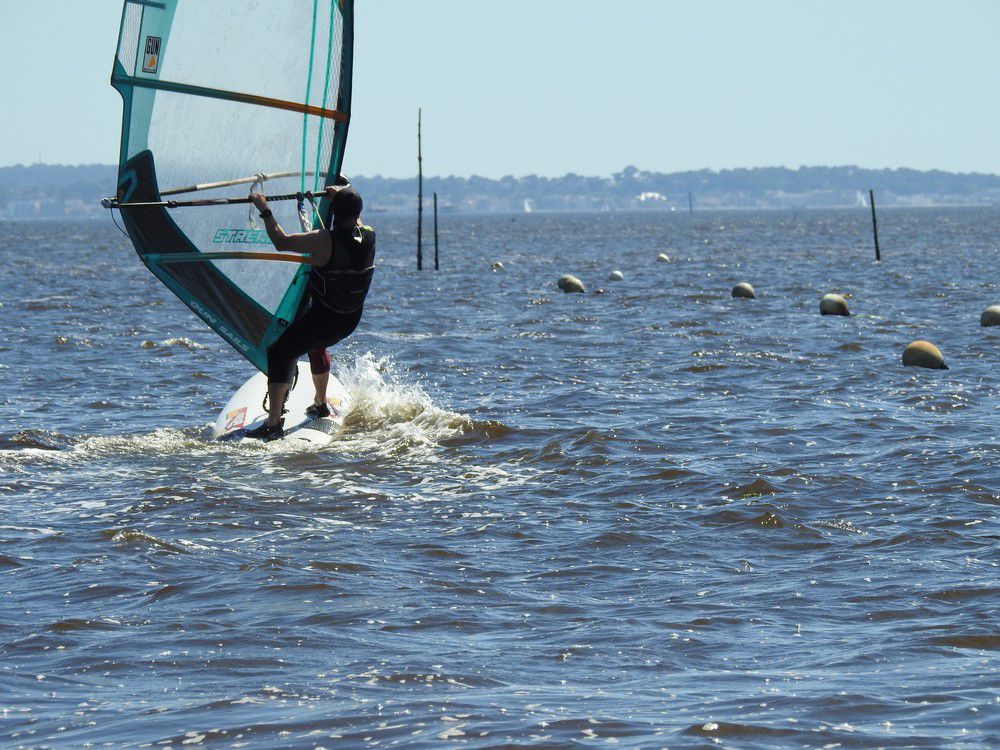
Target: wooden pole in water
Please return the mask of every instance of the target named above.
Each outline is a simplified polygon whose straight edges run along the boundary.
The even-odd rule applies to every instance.
[[[876,261],[880,263],[880,252],[877,228],[876,210],[873,190],[870,189],[870,203],[872,219]]]
[[[437,193],[434,191],[433,196],[434,222],[434,266],[435,270],[439,270],[439,246],[438,223],[438,206]]]
[[[418,216],[417,239],[417,270],[422,270],[422,223],[423,201],[422,158],[422,110],[418,108]]]
[[[689,210],[689,214],[693,214],[693,198],[691,192],[688,192]]]

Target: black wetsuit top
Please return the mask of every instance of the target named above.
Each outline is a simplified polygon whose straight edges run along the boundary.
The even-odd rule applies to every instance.
[[[356,312],[362,308],[372,280],[376,243],[374,230],[366,225],[349,229],[330,229],[332,244],[331,258],[325,266],[313,268],[310,275],[310,288],[313,301],[329,310],[341,313]]]
[[[324,349],[349,336],[359,323],[363,312],[363,304],[371,284],[375,251],[375,232],[369,227],[356,227],[352,229],[330,230],[333,249],[330,260],[325,266],[312,268],[310,276],[311,307],[291,325],[268,350],[268,379],[270,383],[291,383],[294,376],[295,362],[302,354],[309,353],[314,374],[329,370],[328,359],[321,367],[318,363]]]

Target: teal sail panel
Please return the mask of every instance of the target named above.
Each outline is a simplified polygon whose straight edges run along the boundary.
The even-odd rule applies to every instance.
[[[267,179],[256,188],[270,195],[317,191],[336,182],[342,164],[350,117],[353,46],[353,0],[249,0],[237,3],[208,3],[201,0],[125,0],[111,82],[124,99],[117,199],[124,223],[139,256],[154,275],[259,370],[266,371],[266,349],[301,312],[308,276],[308,266],[254,257],[255,252],[274,257],[263,228],[253,226],[247,205],[128,206],[135,203],[159,203],[167,196],[187,203],[204,199],[245,198],[257,175]],[[271,205],[278,220],[287,231],[297,231],[301,221],[294,200]],[[314,228],[324,223],[330,206],[321,200],[312,218]]]

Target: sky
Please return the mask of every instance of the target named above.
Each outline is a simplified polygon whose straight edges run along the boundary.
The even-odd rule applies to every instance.
[[[604,0],[539,0],[517,4],[468,0],[357,0],[353,113],[344,172],[350,175],[409,177],[416,173],[416,112],[424,108],[424,174],[491,177],[578,174],[608,176],[630,165],[657,172],[765,166],[837,165],[1000,173],[1000,50],[1000,0]],[[121,99],[108,83],[121,11],[119,0],[52,0],[43,4],[0,0],[0,69],[6,72],[0,108],[0,167],[21,163],[115,163],[120,132]]]

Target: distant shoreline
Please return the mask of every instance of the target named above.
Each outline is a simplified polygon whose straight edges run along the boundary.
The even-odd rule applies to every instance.
[[[485,214],[615,212],[631,210],[673,212],[716,210],[801,210],[867,208],[868,190],[874,189],[878,208],[1000,207],[1000,175],[955,173],[906,169],[874,170],[846,167],[757,168],[714,171],[706,170],[665,174],[642,171],[632,166],[609,177],[586,177],[572,173],[558,178],[508,176],[497,180],[478,177],[429,177],[424,180],[425,209],[429,210],[436,191],[442,213]],[[0,167],[0,219],[100,218],[106,213],[98,201],[113,192],[118,173],[116,165],[37,165]],[[365,197],[370,213],[403,214],[416,211],[416,178],[353,177],[353,182]]]
[[[619,216],[644,216],[652,214],[687,216],[688,211],[672,211],[626,208],[604,211],[591,209],[569,210],[538,210],[529,214],[515,211],[477,210],[457,211],[450,214],[465,217],[489,216],[519,218],[528,218],[532,215],[545,216],[598,216],[602,215]],[[740,213],[813,213],[834,212],[839,213],[857,211],[867,213],[868,208],[853,206],[832,206],[828,207],[765,207],[761,208],[723,207],[696,209],[692,215],[695,219],[714,215]],[[0,224],[61,223],[93,223],[113,220],[108,211],[100,207],[100,212],[83,216],[63,215],[58,216],[8,217],[0,215]],[[878,214],[910,211],[916,212],[931,211],[954,211],[1000,209],[999,204],[959,204],[916,206],[878,206]],[[411,215],[416,222],[415,205],[412,209],[401,210],[374,209],[366,211],[366,216],[402,217]]]

